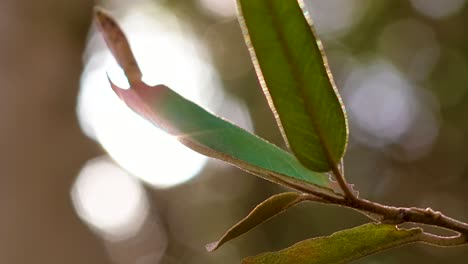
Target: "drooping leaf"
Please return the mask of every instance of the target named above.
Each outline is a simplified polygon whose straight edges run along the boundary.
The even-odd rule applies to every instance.
[[[329,171],[332,163],[337,165],[343,156],[346,148],[348,133],[347,121],[344,108],[328,67],[320,42],[316,37],[311,26],[311,21],[302,10],[303,3],[299,4],[296,0],[238,0],[239,18],[249,50],[264,92],[273,111],[283,135],[296,157],[309,168],[315,171]]]
[[[250,133],[227,121],[212,114],[163,85],[151,87],[133,77],[142,76],[124,34],[112,18],[104,12],[97,10],[96,16],[99,27],[109,47],[117,61],[123,68],[131,84],[130,89],[125,90],[118,87],[111,82],[111,86],[118,95],[131,109],[163,130],[177,137],[179,141],[194,150],[204,155],[222,160],[264,178],[289,187],[308,183],[307,186],[314,186],[318,192],[325,192],[330,195],[338,195],[332,189],[333,185],[326,174],[312,172],[302,165],[294,156],[274,145]]]
[[[303,201],[301,194],[294,192],[288,192],[272,196],[255,207],[250,213],[250,214],[243,219],[226,232],[218,241],[206,245],[206,249],[210,252],[215,250],[225,243],[251,230],[256,227],[262,223],[279,214],[291,207],[302,201]]]
[[[406,230],[400,229],[393,225],[379,224],[371,223],[350,229],[337,232],[329,236],[310,239],[302,241],[290,247],[277,252],[265,253],[257,256],[245,258],[242,263],[245,264],[332,264],[345,263],[391,248],[414,242],[419,241],[422,230],[418,228]]]

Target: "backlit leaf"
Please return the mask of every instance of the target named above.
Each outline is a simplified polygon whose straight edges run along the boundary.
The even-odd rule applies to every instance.
[[[272,196],[260,204],[255,207],[250,213],[250,214],[243,219],[235,225],[224,234],[221,239],[215,242],[211,243],[206,246],[207,250],[211,252],[215,250],[225,243],[251,230],[262,223],[279,214],[291,207],[302,201],[303,201],[301,194],[294,192],[288,192]]]
[[[106,42],[117,61],[125,71],[131,85],[130,89],[125,90],[118,87],[111,82],[111,86],[117,94],[131,109],[163,130],[177,137],[179,141],[199,153],[228,162],[240,168],[264,178],[289,187],[294,186],[306,186],[320,192],[325,192],[330,195],[338,195],[332,189],[333,185],[326,174],[312,172],[302,165],[294,156],[274,145],[250,133],[227,121],[212,114],[163,85],[159,85],[152,87],[145,84],[138,78],[141,74],[125,36],[112,18],[101,10],[96,10],[97,22]]]
[[[341,100],[332,78],[320,43],[316,37],[311,26],[310,20],[303,11],[300,4],[295,0],[238,0],[240,20],[244,35],[262,87],[277,120],[279,126],[286,141],[297,158],[309,168],[315,171],[329,171],[332,164],[338,164],[343,156],[346,148],[348,135],[347,121]]]
[[[336,194],[330,189],[334,186],[326,174],[313,172],[304,167],[295,157],[283,150],[225,120],[214,115],[176,93],[164,85],[160,85],[152,87],[140,82],[126,90],[118,87],[111,83],[114,90],[118,95],[129,107],[161,129],[177,137],[179,141],[194,150],[204,155],[225,161],[247,171],[277,183],[284,184],[291,181],[297,183],[306,182],[322,188],[319,190],[334,195]]]

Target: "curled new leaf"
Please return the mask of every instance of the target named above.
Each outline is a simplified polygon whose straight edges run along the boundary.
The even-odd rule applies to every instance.
[[[123,69],[128,79],[130,84],[141,82],[142,74],[130,48],[129,44],[126,37],[114,19],[110,16],[103,10],[99,8],[95,8],[95,17],[98,23],[97,24],[101,32],[105,32],[103,35],[104,39],[108,46],[111,50],[115,58]]]
[[[163,85],[159,85],[152,87],[145,84],[140,80],[130,79],[141,74],[125,37],[116,23],[102,11],[98,11],[97,16],[101,31],[107,43],[117,60],[124,70],[131,84],[130,89],[125,90],[118,87],[111,82],[111,86],[119,97],[133,110],[156,126],[173,135],[181,142],[190,148],[204,155],[225,161],[254,174],[277,183],[289,187],[306,186],[313,189],[317,192],[324,192],[330,195],[338,195],[332,189],[333,185],[326,174],[313,172],[304,167],[294,156],[272,144],[250,133],[227,121],[212,114]]]
[[[249,50],[257,72],[258,77],[284,137],[294,154],[305,166],[315,171],[330,171],[332,167],[339,163],[344,154],[346,148],[348,133],[347,121],[341,99],[335,86],[320,44],[313,31],[310,22],[297,0],[238,0],[239,12],[239,18]]]
[[[294,192],[281,193],[283,194],[274,195],[255,207],[250,213],[250,214],[243,219],[226,232],[218,241],[206,245],[206,249],[211,252],[215,250],[228,241],[233,239],[251,230],[262,223],[279,214],[291,207],[304,200],[302,195],[298,193]]]
[[[242,263],[245,264],[308,264],[312,263],[317,264],[333,264],[344,263],[388,249],[410,243],[419,241],[423,230],[417,228],[408,230],[400,229],[393,225],[377,224],[371,223],[350,229],[337,232],[329,236],[310,239],[302,241],[290,247],[277,252],[265,253],[257,256],[245,258]]]

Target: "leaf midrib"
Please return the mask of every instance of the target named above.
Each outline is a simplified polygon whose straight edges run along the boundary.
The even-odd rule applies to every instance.
[[[276,20],[277,14],[276,10],[274,7],[272,1],[266,1],[266,5],[268,9],[272,15],[271,17],[273,25],[279,41],[278,42],[281,48],[286,55],[287,64],[291,70],[294,80],[298,87],[299,92],[303,100],[304,107],[308,115],[307,116],[313,127],[318,136],[321,146],[320,146],[323,152],[326,156],[328,162],[331,167],[334,162],[332,157],[327,143],[323,136],[323,132],[320,128],[320,126],[317,122],[315,116],[316,109],[308,102],[307,97],[305,92],[306,88],[304,85],[305,82],[301,76],[298,69],[293,60],[290,49],[288,47],[284,31],[282,30],[283,28],[277,19]],[[309,29],[311,34],[314,34],[310,28],[310,26],[306,20],[305,22]],[[289,141],[287,137],[286,135],[286,140]],[[291,144],[291,148],[293,148]]]

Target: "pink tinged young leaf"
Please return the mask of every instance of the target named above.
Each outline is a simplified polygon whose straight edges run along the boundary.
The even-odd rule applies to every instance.
[[[333,190],[333,186],[326,174],[314,172],[307,169],[291,154],[227,121],[212,114],[163,85],[159,85],[152,87],[145,84],[141,81],[141,73],[135,60],[127,40],[115,21],[104,12],[97,10],[96,15],[100,30],[117,61],[121,65],[129,79],[131,86],[128,90],[121,89],[110,81],[112,88],[121,99],[133,110],[156,126],[178,138],[178,140],[190,148],[204,155],[225,161],[256,175],[287,187],[301,190],[306,189],[313,193],[320,193],[338,197],[343,197]]]
[[[180,134],[176,128],[170,125],[170,123],[155,114],[155,110],[166,98],[165,94],[172,92],[169,88],[163,85],[160,85],[152,87],[140,82],[134,84],[131,89],[123,89],[117,86],[108,78],[112,88],[117,95],[133,110],[140,115],[167,132],[174,135],[178,135]],[[149,106],[153,104],[153,107]]]
[[[119,64],[123,69],[127,77],[130,84],[133,84],[141,81],[142,74],[130,48],[130,46],[126,37],[114,19],[103,10],[99,8],[95,8],[95,16],[99,30],[103,33],[104,40]]]
[[[388,249],[415,242],[422,241],[422,230],[418,228],[410,229],[399,229],[393,225],[379,224],[371,223],[350,229],[337,232],[329,236],[310,239],[299,242],[288,248],[275,252],[261,254],[257,256],[245,258],[242,262],[244,264],[333,264],[345,263]]]
[[[151,87],[141,82],[134,85],[128,90],[121,89],[111,82],[111,86],[117,94],[129,107],[156,126],[173,135],[182,143],[194,150],[205,155],[225,161],[254,174],[277,183],[292,187],[288,184],[299,184],[305,182],[313,184],[317,192],[338,196],[331,188],[332,184],[329,180],[327,175],[310,171],[301,165],[292,155],[260,138],[236,126],[231,123],[213,115],[192,102],[187,100],[164,85]]]
[[[217,249],[222,245],[227,242],[251,230],[256,227],[262,223],[283,212],[289,208],[304,200],[304,195],[294,192],[288,192],[272,196],[260,204],[255,207],[250,213],[250,214],[243,219],[226,232],[218,241],[206,245],[206,249],[211,252]]]

